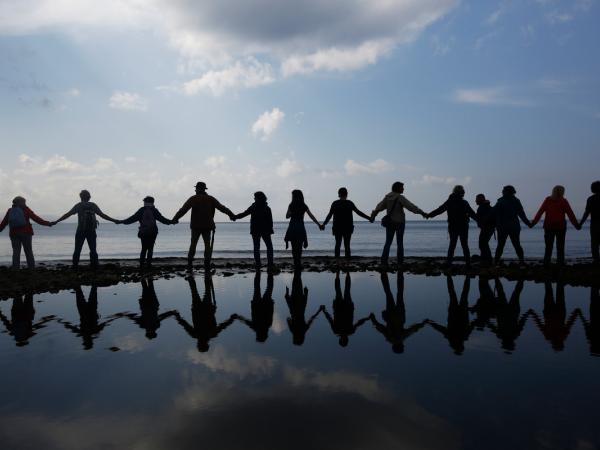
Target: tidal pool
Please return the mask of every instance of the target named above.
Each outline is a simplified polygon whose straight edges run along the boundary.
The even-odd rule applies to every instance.
[[[106,287],[82,286],[73,290],[22,297],[0,302],[3,332],[0,336],[0,447],[6,449],[321,449],[594,449],[600,446],[600,289],[457,276],[452,278],[366,272],[347,274],[320,273],[244,275],[162,279]]]

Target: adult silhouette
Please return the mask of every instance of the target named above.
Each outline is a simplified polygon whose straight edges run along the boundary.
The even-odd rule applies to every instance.
[[[112,317],[104,321],[100,322],[100,316],[98,312],[98,307],[97,286],[92,283],[87,301],[80,284],[75,287],[76,304],[80,321],[79,325],[75,325],[68,321],[59,319],[59,322],[63,324],[65,328],[82,338],[82,345],[85,351],[93,348],[93,342],[105,328],[118,317]]]
[[[118,314],[115,316],[124,316],[131,320],[145,331],[145,335],[148,340],[153,339],[157,337],[157,331],[160,326],[162,321],[177,314],[175,310],[167,311],[159,314],[160,304],[156,294],[152,278],[141,278],[142,294],[139,300],[140,314]]]
[[[202,237],[204,242],[204,264],[205,268],[209,268],[212,255],[212,251],[211,232],[214,238],[214,232],[216,228],[214,220],[215,210],[218,210],[224,214],[228,215],[231,220],[235,220],[234,214],[229,209],[224,206],[215,198],[207,194],[207,185],[203,182],[198,182],[195,187],[196,194],[188,199],[181,208],[175,215],[172,220],[176,224],[191,208],[191,218],[190,222],[191,236],[191,241],[188,256],[188,265],[192,266],[199,238]]]
[[[268,339],[268,334],[273,322],[274,308],[274,303],[272,296],[274,285],[273,275],[270,272],[267,277],[267,285],[264,294],[261,295],[261,272],[257,270],[255,274],[254,281],[253,297],[251,301],[251,320],[239,315],[234,315],[236,319],[247,325],[251,329],[255,332],[257,342],[264,342]]]
[[[332,232],[335,238],[335,248],[334,252],[335,258],[339,258],[341,245],[343,240],[346,260],[351,258],[351,249],[350,244],[352,235],[354,230],[353,217],[354,213],[372,222],[371,217],[359,210],[352,201],[348,200],[348,192],[345,187],[341,187],[338,191],[339,199],[334,201],[331,205],[330,210],[321,227],[322,231],[333,217]]]
[[[290,221],[284,238],[287,248],[291,242],[294,265],[295,270],[302,270],[302,265],[301,261],[302,253],[302,249],[308,247],[308,240],[304,222],[304,214],[308,214],[312,221],[321,229],[321,225],[312,213],[309,208],[305,203],[303,194],[301,190],[293,190],[291,194],[292,198],[287,211],[286,216]]]
[[[154,205],[155,200],[152,196],[148,196],[143,199],[143,206],[134,214],[128,218],[117,222],[124,224],[131,224],[135,222],[139,222],[138,235],[141,241],[140,263],[140,267],[146,266],[151,268],[153,257],[153,253],[154,247],[158,233],[157,221],[169,226],[175,222],[165,218]]]
[[[600,264],[600,181],[594,181],[591,185],[592,195],[587,199],[585,211],[580,222],[580,226],[581,228],[589,216],[591,220],[590,230],[591,244],[591,251],[594,264]]]
[[[493,213],[495,218],[498,235],[498,242],[495,254],[495,260],[496,264],[500,263],[507,238],[510,238],[512,244],[519,259],[521,265],[525,265],[523,249],[520,242],[520,219],[528,226],[530,226],[530,222],[525,213],[522,205],[520,201],[516,196],[516,189],[510,185],[506,185],[502,191],[502,196],[497,202],[493,208]]]
[[[316,318],[322,310],[321,306],[306,322],[306,309],[308,301],[308,288],[302,286],[301,271],[295,271],[293,276],[291,294],[289,287],[286,286],[286,291],[285,298],[289,309],[290,315],[287,319],[288,326],[293,338],[293,344],[299,346],[303,345],[308,331]]]
[[[448,199],[439,207],[428,214],[427,218],[435,217],[445,212],[447,213],[448,231],[450,240],[447,255],[447,264],[451,266],[457,242],[459,238],[467,267],[470,263],[470,253],[468,244],[469,218],[477,219],[476,214],[468,203],[464,198],[465,190],[463,186],[458,185],[454,187]]]
[[[29,293],[24,295],[15,296],[12,303],[10,320],[0,311],[0,320],[4,325],[8,333],[14,338],[16,346],[20,347],[27,345],[32,337],[49,322],[54,320],[55,316],[46,316],[34,324],[35,312],[33,301],[33,294]]]
[[[427,321],[431,327],[442,334],[447,339],[450,346],[457,355],[463,354],[465,347],[465,343],[468,339],[475,325],[470,322],[468,298],[470,287],[470,278],[466,275],[460,297],[460,301],[456,294],[452,277],[447,275],[447,287],[450,300],[448,308],[447,325],[443,326],[431,320]]]
[[[90,254],[90,264],[92,268],[97,268],[98,264],[98,255],[96,247],[97,236],[96,231],[98,224],[96,215],[108,221],[117,223],[118,221],[103,213],[97,205],[91,201],[91,194],[86,190],[82,190],[79,195],[81,201],[73,206],[73,208],[52,223],[54,224],[58,223],[77,213],[78,219],[78,223],[75,236],[75,246],[72,261],[74,269],[78,267],[83,244],[87,241]]]
[[[21,248],[24,251],[29,269],[35,269],[35,260],[32,248],[32,237],[34,233],[30,220],[44,226],[52,226],[53,224],[37,216],[31,209],[26,206],[26,199],[20,196],[16,196],[12,202],[12,207],[8,209],[3,220],[0,223],[0,233],[8,226],[12,249],[12,269],[20,269],[20,262]]]
[[[350,273],[346,271],[343,294],[341,288],[340,273],[338,269],[335,278],[335,297],[332,304],[333,312],[333,318],[323,304],[322,308],[323,312],[334,334],[338,335],[340,346],[345,347],[348,345],[349,337],[355,333],[359,327],[369,320],[369,316],[363,318],[354,323],[354,304],[351,297],[351,282]]]
[[[382,226],[386,227],[386,238],[381,258],[382,265],[387,265],[388,261],[390,248],[394,238],[396,235],[397,251],[397,263],[402,265],[404,257],[404,252],[403,239],[405,228],[405,220],[406,222],[404,208],[416,214],[421,214],[425,219],[427,216],[425,212],[406,199],[403,194],[404,190],[404,184],[400,182],[394,182],[390,191],[371,213],[371,220],[374,220],[378,213],[385,210],[387,213],[382,222]]]
[[[551,281],[545,281],[544,286],[545,293],[544,298],[543,320],[534,310],[532,314],[534,321],[545,338],[556,352],[564,350],[565,343],[578,314],[578,310],[576,310],[567,318],[565,298],[565,285],[561,282],[556,282],[556,297],[554,294]]]
[[[504,289],[501,280],[497,278],[495,280],[495,287],[497,295],[495,298],[495,312],[497,320],[496,324],[490,323],[490,328],[496,335],[500,339],[502,348],[507,352],[513,352],[516,347],[516,341],[521,334],[525,326],[529,313],[521,315],[520,298],[524,285],[524,280],[518,280],[513,290],[510,300],[508,300]]]
[[[544,265],[550,265],[554,243],[556,239],[557,257],[557,263],[562,266],[565,262],[565,239],[567,226],[565,216],[567,216],[575,228],[579,230],[581,227],[574,214],[568,201],[564,196],[565,190],[563,186],[557,185],[552,190],[551,195],[546,198],[540,207],[530,226],[533,227],[537,224],[543,215],[545,215],[544,226],[545,253],[544,258]]]
[[[478,244],[480,252],[481,261],[483,265],[490,265],[493,261],[492,255],[489,243],[495,231],[495,221],[492,207],[489,200],[487,200],[484,194],[478,194],[476,197],[476,203],[478,207],[476,212],[477,222],[480,231],[478,240]]]
[[[261,268],[260,249],[261,238],[264,242],[267,250],[267,258],[268,270],[272,271],[274,267],[273,254],[273,246],[271,236],[274,233],[273,228],[273,221],[271,208],[268,205],[266,195],[260,191],[254,192],[254,203],[243,212],[234,216],[238,220],[250,215],[250,233],[253,239],[254,257],[256,270]]]
[[[403,353],[405,349],[405,341],[424,327],[426,321],[419,322],[406,327],[406,312],[404,300],[404,274],[400,269],[397,273],[397,294],[395,299],[392,293],[387,272],[381,272],[381,280],[386,298],[386,308],[381,314],[384,323],[379,322],[373,313],[369,317],[378,332],[379,331],[391,345],[393,353]]]
[[[494,293],[490,285],[490,279],[479,275],[478,281],[479,297],[474,306],[470,307],[469,311],[475,314],[475,318],[473,321],[474,328],[482,332],[488,324],[489,326],[491,320],[495,315],[496,306]]]
[[[591,354],[595,356],[600,356],[600,283],[595,283],[590,289],[589,320],[585,318],[581,311],[579,312],[583,323],[585,332],[589,345]]]
[[[175,314],[177,322],[182,326],[189,336],[197,340],[197,348],[199,352],[205,352],[209,350],[209,345],[210,341],[218,336],[223,331],[232,324],[235,319],[234,314],[218,325],[216,317],[217,304],[214,295],[214,289],[211,276],[208,272],[204,274],[204,294],[202,298],[198,291],[195,279],[191,276],[187,278],[192,296],[192,304],[191,308],[192,322],[191,324],[181,317],[179,313]]]

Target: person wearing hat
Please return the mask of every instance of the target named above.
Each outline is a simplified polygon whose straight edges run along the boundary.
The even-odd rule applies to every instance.
[[[167,225],[173,224],[173,221],[165,218],[154,205],[155,200],[152,196],[148,196],[143,199],[144,205],[134,214],[130,217],[117,223],[130,224],[135,222],[139,222],[138,236],[141,241],[140,268],[146,264],[148,268],[152,265],[153,251],[158,232],[157,221]]]
[[[97,268],[98,264],[98,256],[96,248],[96,242],[97,238],[96,229],[98,225],[96,215],[110,222],[117,223],[118,221],[103,213],[97,205],[90,201],[91,197],[90,191],[82,190],[79,194],[81,201],[72,207],[73,208],[57,220],[52,223],[55,224],[60,222],[75,214],[78,216],[78,223],[75,238],[75,247],[72,261],[74,269],[78,268],[81,251],[85,242],[87,241],[90,253],[90,264],[92,268]]]
[[[0,224],[0,233],[8,226],[13,251],[12,260],[12,265],[13,269],[20,269],[20,262],[21,248],[23,248],[26,257],[28,268],[32,270],[35,266],[35,261],[32,249],[32,237],[34,233],[30,220],[44,226],[52,226],[53,224],[39,217],[30,209],[26,205],[26,199],[20,196],[18,196],[13,199],[11,208],[9,208],[4,218]]]
[[[516,196],[516,189],[510,185],[506,185],[502,191],[502,196],[497,202],[493,208],[493,212],[496,222],[496,228],[498,232],[498,241],[495,256],[496,265],[500,262],[505,245],[508,237],[510,239],[521,264],[524,264],[524,252],[520,242],[520,232],[521,228],[519,219],[528,226],[532,226],[525,213],[522,205],[520,201]]]
[[[191,241],[188,256],[188,265],[192,265],[198,241],[201,235],[205,244],[204,257],[204,263],[205,267],[209,267],[212,254],[211,241],[211,234],[215,229],[214,215],[216,210],[228,215],[231,220],[235,220],[234,213],[224,206],[215,198],[206,193],[207,187],[204,182],[198,182],[195,187],[196,195],[189,198],[175,215],[171,221],[177,223],[191,208],[191,218],[190,222],[191,236]]]

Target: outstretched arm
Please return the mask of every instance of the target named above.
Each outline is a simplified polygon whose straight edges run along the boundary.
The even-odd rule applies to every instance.
[[[142,210],[140,209],[134,214],[128,218],[121,221],[119,221],[123,224],[131,224],[140,220],[141,216],[141,212]]]
[[[323,228],[328,224],[331,219],[333,215],[333,207],[331,207],[329,212],[326,217],[322,225]]]
[[[94,212],[99,216],[104,219],[111,222],[115,223],[119,222],[117,220],[109,216],[102,212],[98,206],[96,204],[96,208],[94,208]]]
[[[243,212],[234,216],[237,219],[241,219],[250,215],[252,211],[252,207],[249,207]]]
[[[404,208],[415,214],[418,214],[423,216],[424,217],[430,217],[426,213],[417,206],[412,203],[402,195],[399,196],[399,201]]]
[[[76,214],[77,210],[77,206],[76,204],[73,208],[58,219],[54,221],[54,223],[58,223],[62,221],[75,214]]]
[[[183,205],[175,215],[171,221],[176,222],[182,217],[191,209],[192,205],[192,198],[189,198]]]
[[[579,230],[581,227],[575,216],[575,215],[569,203],[567,201],[566,204],[566,212],[569,219],[571,223],[575,228]]]
[[[371,221],[371,217],[368,215],[359,210],[353,203],[353,210],[356,214],[365,219]]]
[[[26,211],[28,215],[31,219],[32,220],[37,223],[44,226],[51,226],[50,222],[43,219],[36,215],[30,208],[26,208]]]
[[[8,224],[8,222],[9,212],[7,212],[4,218],[0,223],[0,232],[1,232],[5,229]]]
[[[215,208],[224,214],[228,215],[232,221],[235,217],[235,216],[231,210],[226,207],[216,200],[215,201]]]
[[[321,225],[316,218],[312,213],[308,207],[307,209],[307,213],[311,219],[316,225],[320,227]]]
[[[154,209],[155,219],[160,222],[166,225],[172,225],[173,223],[174,222],[169,219],[165,218],[159,211],[158,209]]]
[[[447,202],[444,202],[443,204],[428,214],[428,217],[431,218],[435,217],[447,211]]]
[[[531,223],[527,217],[525,213],[522,205],[520,201],[521,200],[517,200],[518,204],[518,208],[517,213],[518,215],[525,224],[530,227],[533,227],[534,224]]]

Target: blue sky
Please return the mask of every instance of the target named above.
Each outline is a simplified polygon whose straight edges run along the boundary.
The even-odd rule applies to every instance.
[[[201,179],[208,183],[210,192],[236,211],[250,204],[254,190],[265,190],[277,218],[283,217],[292,188],[302,188],[313,212],[323,218],[340,185],[347,186],[358,207],[369,212],[396,179],[406,182],[406,196],[427,211],[441,204],[454,184],[465,184],[469,201],[480,191],[496,199],[503,184],[514,183],[528,212],[533,213],[554,184],[564,184],[573,207],[580,215],[592,181],[599,178],[600,148],[600,5],[594,0],[459,1],[455,0],[346,0],[316,1],[229,0],[194,2],[190,0],[78,0],[1,0],[0,5],[0,195],[8,207],[13,196],[25,195],[33,209],[54,218],[76,201],[79,190],[87,187],[104,211],[119,217],[133,212],[145,195],[153,194],[164,214],[173,214]]]

